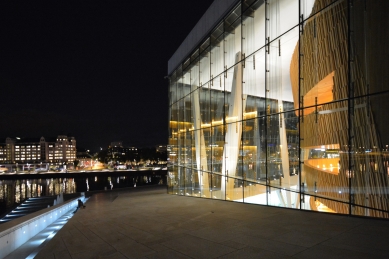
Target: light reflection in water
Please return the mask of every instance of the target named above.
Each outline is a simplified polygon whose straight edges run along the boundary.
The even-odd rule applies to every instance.
[[[28,179],[10,180],[0,179],[0,201],[6,206],[2,206],[2,210],[8,209],[23,202],[29,198],[43,196],[55,196],[61,193],[68,194],[79,192],[102,190],[111,190],[121,188],[132,188],[135,186],[154,184],[166,184],[166,172],[158,172],[158,174],[151,172],[143,172],[138,174],[133,174],[130,178],[123,175],[107,176],[99,176],[99,179],[94,175],[76,178],[54,178],[32,179]]]

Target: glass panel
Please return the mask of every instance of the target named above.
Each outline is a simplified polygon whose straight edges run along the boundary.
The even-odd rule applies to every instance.
[[[169,151],[170,149],[168,156],[169,156],[169,160],[171,164],[176,164],[177,162],[177,148],[178,142],[177,144],[178,135],[177,137],[178,131],[178,103],[175,103],[171,105],[170,110],[170,128]]]
[[[382,58],[384,54],[388,57],[388,51],[386,47],[389,43],[389,38],[387,33],[383,36],[381,31],[385,32],[389,32],[388,3],[383,3],[372,1],[356,0],[353,6],[351,16],[351,22],[355,32],[352,36],[353,54],[355,58],[354,69],[355,93],[356,96],[373,93],[377,93],[388,90],[387,82],[389,81],[389,76],[387,72],[389,69],[389,58]]]
[[[266,40],[265,31],[266,31],[265,27],[266,23],[265,14],[265,5],[260,1],[258,1],[248,9],[242,16],[242,50],[246,57],[250,56],[252,53],[261,48],[264,47]]]
[[[191,56],[191,65],[196,64],[198,61],[199,53],[200,53],[199,49],[196,49]]]
[[[243,202],[243,186],[244,182],[241,177],[226,177],[226,185],[225,183],[226,189],[226,200],[238,202]]]
[[[249,36],[249,35],[246,36],[250,38],[254,37],[254,43],[255,45],[254,50],[257,50],[264,47],[266,43],[266,33],[265,35],[266,29],[266,17],[265,12],[266,6],[265,4],[261,4],[255,11],[253,15],[254,15],[254,25],[253,27],[254,31],[254,35]],[[247,34],[249,33],[249,29],[247,29]],[[253,41],[253,39],[249,39],[249,41]]]
[[[214,173],[211,175],[212,191],[212,198],[215,199],[219,199],[224,200],[225,198],[224,193],[221,189],[222,183],[223,178],[220,173]]]
[[[347,85],[348,68],[347,47],[347,5],[344,0],[341,4],[331,5],[322,12],[318,13],[304,23],[304,34],[302,34],[300,42],[302,54],[300,58],[301,77],[300,86],[300,100],[305,107],[326,103],[347,98],[348,94]],[[291,62],[291,66],[292,88],[295,89],[299,83],[298,78],[299,77],[298,70],[298,50],[296,49]]]
[[[210,43],[210,38],[208,38],[203,42],[205,43],[201,44],[200,49],[200,53],[201,53],[209,47]]]
[[[310,16],[314,14],[313,12],[313,8],[315,1],[316,0],[300,0],[301,12],[301,14],[304,19],[304,20],[309,18]]]
[[[379,210],[388,210],[388,205],[386,196],[389,185],[388,183],[389,177],[388,170],[389,166],[388,159],[388,149],[387,124],[387,116],[382,113],[382,108],[378,108],[376,104],[387,102],[389,94],[376,95],[364,98],[357,98],[353,100],[354,106],[353,121],[352,142],[353,152],[350,171],[351,183],[352,203],[364,207],[353,207],[352,213],[356,215],[368,216],[372,216],[376,217],[380,215]],[[376,209],[377,211],[369,209],[370,208]]]
[[[184,114],[184,120],[182,123],[182,128],[179,133],[183,135],[183,138],[181,152],[181,158],[180,163],[182,167],[185,183],[185,195],[191,196],[193,191],[193,178],[191,166],[192,166],[191,156],[192,144],[192,136],[189,130],[192,129],[192,109],[191,94],[184,96],[184,106],[183,110]],[[185,83],[186,89],[190,89]]]
[[[212,170],[211,148],[210,144],[211,138],[211,120],[210,109],[211,93],[209,87],[208,89],[209,84],[205,84],[201,89],[200,94],[200,113],[195,119],[200,126],[201,130],[196,132],[195,138],[196,144],[196,154],[197,164],[199,165],[198,169],[200,169],[202,175],[200,180],[202,188],[209,190],[209,184],[208,174],[204,174],[204,172],[208,172]],[[203,196],[210,197],[209,191],[207,193],[203,193]]]
[[[228,104],[229,103],[230,95],[232,88],[233,81],[234,75],[234,67],[232,67],[224,72],[224,82],[225,82],[224,86],[224,90],[226,93],[226,104]],[[226,105],[226,109],[225,111],[227,115],[228,113],[229,105]]]
[[[187,69],[190,64],[190,58],[187,58],[186,62],[185,60],[182,66],[182,69],[185,70]]]
[[[299,124],[299,120],[294,111],[290,112],[286,112],[283,116],[284,116],[286,132],[286,136],[288,145],[289,167],[289,172],[290,176],[293,176],[299,174],[299,130],[298,132]],[[286,106],[285,102],[283,106]]]
[[[189,154],[192,156],[190,156],[191,168],[193,169],[197,169],[196,153],[195,138],[195,133],[196,131],[192,128],[193,129],[189,131],[189,133],[191,137],[191,145]],[[194,171],[191,172],[194,173]]]
[[[224,87],[223,81],[220,81],[224,79],[223,78],[222,72],[224,71],[224,44],[223,35],[220,36],[212,42],[212,48],[210,53],[211,75],[211,79],[213,79],[211,86],[214,89],[223,89]]]
[[[209,185],[210,180],[207,172],[209,171],[208,167],[211,167],[211,156],[210,147],[208,147],[208,143],[210,140],[211,132],[210,109],[210,90],[208,87],[209,83],[192,92],[192,117],[193,125],[192,129],[193,134],[192,139],[194,146],[192,158],[192,163],[196,163],[195,178],[197,180],[198,192],[196,189],[194,195],[209,198],[211,197]]]
[[[216,26],[214,31],[212,32],[211,37],[211,44],[212,46],[216,46],[218,41],[219,42],[222,40],[218,40],[224,32],[224,23],[222,22],[217,26]]]
[[[260,29],[258,28],[258,24],[255,24],[254,16],[256,13],[251,10],[248,10],[244,15],[243,13],[242,22],[242,52],[247,56],[251,55],[255,50],[259,48],[259,42],[256,42],[257,38],[255,37],[256,35],[256,31],[260,32]],[[262,16],[262,20],[264,21],[264,19]]]
[[[267,195],[266,191],[267,189],[266,185],[260,184],[254,181],[246,181],[245,183],[244,196],[244,202],[246,203],[259,204],[266,205],[267,203]]]
[[[185,94],[184,91],[183,78],[181,73],[177,73],[177,86],[176,91],[177,101],[178,101],[182,98],[183,98]]]
[[[176,102],[177,100],[177,81],[176,79],[171,81],[170,82],[169,86],[170,84],[169,99],[169,103],[170,105]]]
[[[296,27],[281,37],[270,43],[269,51],[267,56],[268,68],[268,88],[267,97],[274,100],[278,100],[278,111],[284,111],[292,109],[298,109],[298,82],[292,85],[290,73],[298,73],[298,70],[291,69],[291,65],[292,57],[294,57],[299,38],[298,33],[298,27]],[[291,104],[294,102],[295,106],[289,105],[284,106],[281,100]]]
[[[308,202],[312,210],[319,210],[340,213],[350,213],[348,204],[350,200],[349,183],[354,174],[353,163],[348,154],[354,155],[349,149],[348,119],[349,113],[349,103],[345,101],[333,103],[334,101],[347,98],[348,94],[347,85],[348,66],[347,55],[347,4],[340,0],[340,4],[330,5],[324,10],[319,10],[320,5],[315,5],[313,12],[315,15],[305,22],[304,33],[301,37],[300,41],[302,53],[300,61],[301,74],[298,70],[298,51],[294,53],[291,64],[292,89],[296,88],[299,83],[298,77],[301,76],[299,101],[295,97],[295,108],[298,101],[304,107],[303,114],[303,119],[300,124],[301,137],[302,161],[302,187],[304,192],[312,196]],[[302,11],[308,13],[311,4],[308,0],[303,2]]]
[[[249,119],[243,121],[243,135],[242,140],[243,148],[241,151],[243,175],[246,179],[250,180],[255,182],[257,178],[257,172],[255,166],[256,165],[257,151],[258,134],[254,133],[258,131],[258,124],[257,119]]]
[[[182,90],[184,93],[184,97],[187,97],[190,93],[192,91],[191,84],[191,70],[186,70],[183,74],[179,82],[180,82],[179,87],[180,87],[186,90]]]
[[[230,24],[226,25],[226,31],[224,43],[225,64],[226,68],[229,68],[237,63],[241,60],[241,54],[239,55],[237,54],[241,53],[241,40],[242,42],[241,33],[241,19],[242,18],[238,17]],[[226,24],[228,23],[226,19]]]
[[[212,171],[214,172],[221,173],[222,169],[222,161],[224,142],[224,127],[223,123],[224,113],[224,93],[221,91],[211,91],[211,107],[210,111],[211,115],[211,126],[212,124],[211,135],[212,139],[210,140],[209,145],[211,147],[212,157]]]
[[[270,185],[275,186],[281,186],[281,177],[283,176],[282,151],[282,146],[286,145],[284,142],[284,138],[281,139],[280,136],[283,132],[283,128],[280,127],[280,115],[276,114],[277,115],[271,115],[266,117],[267,137],[267,178],[269,182],[270,180]],[[275,101],[268,103],[269,111],[271,111],[271,107],[277,107],[274,105]]]
[[[231,177],[226,185],[226,197],[231,200],[242,199],[243,187],[242,178],[243,174],[242,165],[242,151],[241,140],[243,123],[242,125],[242,117],[245,101],[242,97],[242,83],[241,79],[242,69],[242,63],[240,62],[226,72],[226,94],[225,117],[225,135],[223,155],[222,173]],[[235,188],[241,188],[241,191],[236,192]],[[224,184],[223,180],[221,184]],[[221,189],[224,189],[223,185]]]
[[[200,74],[200,86],[203,85],[207,84],[210,80],[210,48],[207,48],[201,55],[199,64]]]
[[[192,195],[198,197],[202,197],[202,190],[200,180],[201,182],[201,161],[200,157],[201,151],[201,146],[199,146],[199,136],[201,136],[201,129],[197,130],[193,130],[191,133],[192,141],[192,170],[191,181],[192,191]]]
[[[247,96],[246,112],[251,114],[256,111],[257,112],[256,116],[265,116],[266,106],[265,100],[266,94],[266,85],[265,87],[266,79],[265,54],[265,49],[263,48],[246,58],[243,73],[243,83],[244,81],[243,90],[243,94]]]
[[[299,0],[269,0],[268,3],[267,17],[269,20],[269,28],[268,26],[269,31],[268,36],[270,37],[270,41],[272,41],[289,30],[291,28],[295,27],[299,22]]]
[[[313,196],[308,195],[303,193],[301,193],[299,202],[300,202],[299,208],[305,210],[312,210],[310,204],[312,198],[313,201],[315,197]]]
[[[191,92],[192,92],[197,89],[200,85],[199,70],[199,66],[198,61],[192,64],[188,72],[189,72],[189,77],[189,82],[191,86]],[[188,80],[187,78],[186,78],[188,74],[186,72],[185,76],[185,80]]]
[[[257,182],[263,184],[267,185],[266,155],[267,151],[266,128],[266,116],[262,116],[258,118],[258,131],[256,132],[257,136],[255,136],[256,141],[257,154],[255,168],[256,172]]]
[[[323,198],[320,197],[303,194],[302,196],[301,194],[301,204],[300,202],[301,209],[314,211],[321,212],[331,213],[348,214],[349,210],[349,204],[347,203],[340,202]]]
[[[241,16],[241,6],[239,3],[238,6],[225,18],[224,23],[225,31],[232,32],[235,27]]]
[[[178,169],[178,195],[185,195],[185,168],[181,166],[179,166]]]
[[[178,175],[177,166],[169,166],[168,169],[168,177],[167,181],[168,187],[168,193],[171,194],[178,194]]]
[[[242,2],[242,7],[243,11],[247,10],[248,9],[254,9],[256,5],[256,4],[260,4],[257,2],[261,2],[260,1],[252,0],[246,0]]]
[[[185,172],[184,177],[185,175],[185,195],[188,196],[192,196],[194,192],[195,185],[192,172],[192,169],[187,167],[184,167],[183,169]]]
[[[279,136],[274,136],[271,141],[279,141],[278,149],[271,153],[270,162],[268,166],[269,179],[271,180],[271,185],[280,187],[288,190],[299,191],[299,178],[298,174],[299,158],[299,152],[298,124],[298,119],[295,114],[295,112],[287,112],[276,115],[279,120],[278,132]],[[273,148],[274,143],[270,142],[269,151]]]
[[[300,202],[300,196],[298,192],[293,192],[285,190],[286,189],[272,187],[268,187],[269,190],[268,195],[268,205],[280,207],[293,208],[299,208]]]
[[[302,173],[301,179],[306,193],[347,203],[349,200],[349,179],[350,175],[348,152],[348,132],[347,128],[348,112],[347,101],[313,107],[315,108],[311,113],[308,112],[311,108],[304,109],[304,120],[300,124],[301,137],[303,140],[300,144],[303,152],[301,158],[303,162]],[[348,213],[345,211],[338,211],[342,207],[338,208],[330,207],[334,204],[330,203],[325,205],[338,213]]]
[[[177,136],[177,152],[178,150],[177,156],[177,160],[179,165],[182,165],[183,160],[184,162],[183,152],[185,148],[185,103],[185,99],[181,99],[178,103],[178,128],[176,136]]]

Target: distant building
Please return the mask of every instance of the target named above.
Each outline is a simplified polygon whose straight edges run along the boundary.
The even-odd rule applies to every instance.
[[[126,156],[129,155],[136,155],[137,157],[138,153],[138,148],[134,147],[123,147],[122,150],[122,155]]]
[[[122,141],[114,141],[116,142],[111,142],[110,146],[113,147],[122,147],[123,146]]]
[[[0,144],[0,162],[6,161],[7,159],[7,147],[5,143],[1,143],[3,144]]]
[[[0,163],[31,163],[44,162],[57,163],[59,162],[64,163],[73,162],[76,158],[76,141],[74,137],[69,137],[65,135],[58,135],[58,138],[47,138],[43,137],[39,138],[18,138],[20,137],[13,138],[7,137],[4,144],[0,144]]]
[[[89,150],[83,149],[78,149],[76,155],[77,160],[79,161],[78,166],[79,167],[89,167],[93,165],[93,157],[89,152]]]
[[[167,146],[165,145],[157,145],[156,148],[156,152],[159,153],[166,153],[167,151]]]
[[[136,147],[124,147],[122,141],[115,141],[117,142],[112,142],[107,151],[107,157],[111,158],[115,160],[128,160],[137,159],[138,157],[138,148]]]

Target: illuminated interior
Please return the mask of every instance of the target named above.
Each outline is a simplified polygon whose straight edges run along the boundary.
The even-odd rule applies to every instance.
[[[389,218],[386,190],[389,180],[389,159],[387,143],[385,113],[379,106],[387,107],[388,88],[383,79],[388,77],[373,60],[386,64],[388,61],[369,55],[378,49],[372,42],[378,42],[379,31],[367,30],[366,24],[378,24],[379,20],[373,13],[377,12],[383,15],[378,4],[356,0],[355,17],[366,17],[361,20],[347,20],[349,8],[346,0],[279,0],[259,1],[238,1],[220,20],[195,48],[172,67],[169,73],[169,143],[168,192],[172,194],[259,204],[297,209]],[[348,25],[355,22],[356,32],[362,40],[349,40]],[[217,5],[213,3],[203,19],[211,19]],[[367,14],[359,13],[365,9],[365,4],[369,6]],[[182,53],[180,48],[173,57]],[[370,84],[365,80],[372,80],[376,84]]]

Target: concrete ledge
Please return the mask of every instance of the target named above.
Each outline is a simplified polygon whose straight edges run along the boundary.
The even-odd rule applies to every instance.
[[[41,210],[5,223],[0,225],[0,258],[3,258],[15,250],[48,226],[54,222],[59,218],[70,210],[75,209],[78,204],[78,197],[60,204]]]

